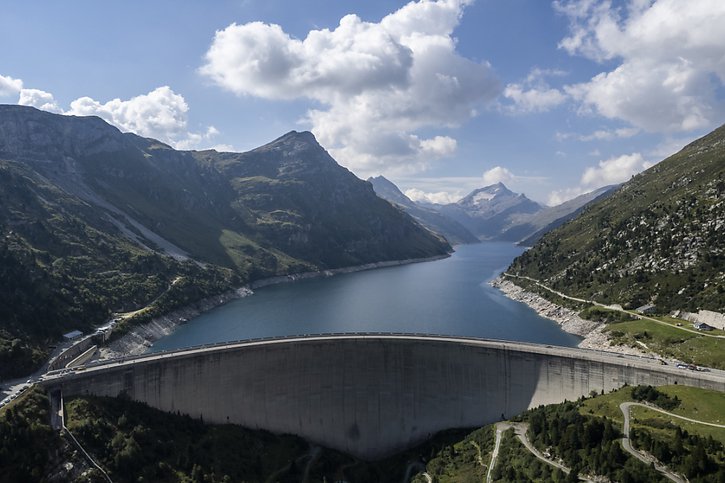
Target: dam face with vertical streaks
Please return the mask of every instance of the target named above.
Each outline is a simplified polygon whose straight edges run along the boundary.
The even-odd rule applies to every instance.
[[[296,434],[311,441],[370,461],[413,446],[443,429],[479,426],[512,416],[530,407],[576,399],[592,392],[609,391],[627,384],[679,384],[725,391],[725,378],[718,372],[693,372],[662,365],[656,360],[578,349],[509,342],[440,336],[393,334],[340,334],[240,342],[112,361],[71,372],[50,374],[43,384],[51,390],[61,389],[65,398],[75,395],[126,396],[159,409],[203,418],[205,422],[233,423],[274,432]]]

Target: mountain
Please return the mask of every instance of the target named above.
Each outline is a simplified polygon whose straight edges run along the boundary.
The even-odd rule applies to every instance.
[[[547,233],[577,216],[584,208],[588,204],[596,200],[600,200],[612,193],[620,185],[609,185],[581,195],[558,205],[544,208],[539,212],[529,215],[523,215],[517,219],[515,225],[502,234],[502,239],[516,241],[523,246],[530,246]]]
[[[533,247],[515,260],[508,270],[542,280],[548,285],[569,294],[608,303],[620,303],[633,308],[652,302],[659,311],[707,309],[725,313],[725,125],[687,146],[677,153],[628,181],[609,196],[587,206],[575,219],[543,236]]]
[[[512,192],[502,182],[475,190],[457,202],[445,205],[416,203],[403,194],[393,183],[381,176],[368,179],[379,196],[400,207],[423,225],[444,236],[453,243],[472,243],[478,240],[490,240],[515,242],[528,247],[546,233],[575,217],[588,203],[606,196],[618,186],[607,186],[582,195],[554,207],[543,206],[531,200],[524,195]]]
[[[377,195],[393,204],[398,206],[424,226],[437,233],[443,236],[452,244],[459,244],[474,243],[478,242],[477,237],[456,221],[445,216],[440,213],[433,208],[420,205],[403,194],[397,186],[383,176],[369,177],[367,181],[371,183]]]
[[[375,194],[371,186],[337,164],[309,133],[291,132],[266,145],[246,153],[178,151],[158,141],[119,131],[99,118],[56,115],[23,106],[0,106],[0,281],[4,289],[0,293],[0,378],[26,370],[42,358],[45,346],[69,329],[87,330],[106,319],[111,311],[132,310],[152,302],[168,310],[258,278],[383,261],[427,257],[448,253],[450,246]]]
[[[441,205],[439,209],[442,214],[456,221],[465,227],[481,240],[499,240],[506,231],[512,227],[517,216],[536,213],[542,210],[542,206],[523,195],[512,192],[502,182],[475,190],[457,202],[445,205]]]

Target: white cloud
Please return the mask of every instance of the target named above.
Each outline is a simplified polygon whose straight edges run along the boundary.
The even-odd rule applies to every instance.
[[[582,141],[605,140],[628,138],[636,135],[641,131],[637,128],[617,128],[619,129],[607,130],[605,129],[601,130],[597,130],[588,135],[584,135],[577,137]]]
[[[558,71],[545,70],[534,68],[523,83],[509,83],[504,90],[503,95],[512,101],[513,105],[504,106],[505,108],[513,112],[541,112],[549,110],[565,102],[567,98],[565,94],[558,89],[552,87],[545,81],[545,77],[550,76],[559,76],[564,75],[564,72]]]
[[[0,75],[0,97],[15,96],[19,94],[23,87],[23,82],[19,79],[15,79],[9,76]]]
[[[640,153],[627,154],[605,160],[599,162],[597,166],[587,168],[581,178],[581,185],[587,188],[594,189],[608,185],[620,183],[628,180],[635,174],[653,165],[646,161]]]
[[[609,0],[587,1],[562,0],[554,3],[556,9],[570,19],[570,35],[560,42],[560,46],[572,55],[577,54],[598,61],[616,61],[616,67],[593,77],[590,81],[565,87],[566,93],[579,102],[581,113],[592,112],[608,118],[623,120],[646,131],[657,132],[689,131],[713,126],[725,113],[722,97],[716,91],[725,85],[725,13],[725,2],[718,0],[704,0],[689,2],[678,0],[630,1],[625,9],[614,7]]]
[[[548,205],[556,205],[580,195],[608,185],[619,184],[627,181],[634,175],[652,166],[652,163],[644,159],[641,153],[633,153],[619,156],[600,161],[597,165],[586,168],[580,180],[579,186],[555,191],[549,194],[548,201]]]
[[[630,128],[604,129],[600,129],[588,134],[579,134],[568,132],[558,132],[555,134],[557,141],[563,141],[574,138],[580,141],[598,141],[609,140],[633,137],[641,132],[641,129],[629,127]]]
[[[405,191],[405,195],[412,200],[417,202],[421,201],[425,202],[441,204],[445,204],[454,203],[463,197],[460,191],[450,192],[443,191],[435,192],[427,192],[414,188]]]
[[[484,172],[482,179],[483,179],[484,186],[492,185],[500,182],[505,184],[511,182],[516,178],[513,173],[506,168],[499,166],[497,166]]]
[[[550,206],[556,206],[587,192],[583,188],[579,187],[569,188],[554,191],[549,194],[547,200],[546,204]]]
[[[163,86],[155,89],[149,93],[137,96],[127,100],[122,100],[118,98],[102,103],[89,97],[81,97],[71,102],[69,114],[85,116],[95,115],[118,127],[123,131],[133,132],[142,136],[155,138],[168,143],[185,145],[193,142],[191,138],[195,138],[198,143],[203,135],[187,132],[187,113],[189,108],[183,97],[167,86]]]
[[[39,109],[60,114],[84,116],[98,116],[122,130],[157,139],[169,144],[178,149],[193,149],[208,145],[220,132],[213,126],[209,126],[202,132],[195,132],[188,130],[188,106],[183,96],[176,93],[168,86],[159,87],[148,93],[123,100],[118,98],[102,103],[89,97],[81,97],[70,102],[70,109],[64,111],[57,102],[52,93],[37,89],[26,89],[22,80],[0,75],[0,96],[18,96],[17,104],[35,107]],[[224,148],[232,148],[227,145],[219,145]]]
[[[526,89],[520,84],[508,84],[504,91],[504,96],[512,100],[515,105],[517,110],[525,112],[537,112],[546,111],[561,104],[566,100],[566,96],[556,89],[552,88],[544,88],[546,89],[534,88]]]
[[[42,110],[57,113],[62,113],[62,110],[59,106],[51,93],[37,89],[23,89],[20,90],[18,104],[22,105],[35,107]]]
[[[452,34],[470,0],[413,1],[376,23],[363,21],[355,15],[344,16],[335,29],[311,30],[304,39],[293,38],[279,26],[255,22],[239,25],[234,23],[216,34],[199,71],[221,87],[238,95],[248,95],[270,99],[307,98],[318,102],[320,107],[309,111],[306,118],[321,143],[340,161],[360,174],[385,172],[413,172],[425,169],[431,161],[455,153],[456,141],[449,136],[420,137],[417,130],[427,127],[454,127],[475,116],[477,108],[496,97],[500,91],[499,84],[487,63],[478,63],[458,55]]]

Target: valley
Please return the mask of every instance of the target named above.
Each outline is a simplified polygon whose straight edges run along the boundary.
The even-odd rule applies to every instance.
[[[151,140],[123,134],[93,119],[68,120],[31,110],[0,109],[0,122],[11,134],[0,147],[3,190],[3,276],[18,281],[6,296],[1,328],[4,377],[22,375],[41,365],[59,334],[72,328],[87,331],[104,324],[99,355],[104,359],[228,342],[335,333],[415,333],[529,341],[634,355],[666,365],[688,377],[725,368],[721,347],[725,332],[717,327],[704,331],[678,316],[718,321],[722,288],[722,256],[716,248],[722,222],[721,128],[620,187],[605,187],[555,207],[543,207],[500,183],[475,190],[455,204],[439,205],[414,203],[383,176],[363,182],[336,163],[309,133],[292,132],[248,153],[182,152]],[[614,429],[602,441],[614,466],[602,466],[596,449],[584,446],[578,458],[553,434],[540,435],[540,424],[555,413],[583,431],[609,424],[583,415],[589,400],[530,410],[498,426],[443,432],[410,451],[373,462],[310,444],[303,438],[186,421],[212,449],[207,463],[200,448],[190,446],[194,463],[169,453],[160,466],[150,467],[142,455],[161,453],[144,432],[133,431],[104,449],[103,436],[87,424],[112,424],[102,406],[137,404],[122,400],[71,399],[68,407],[69,427],[84,443],[53,437],[38,447],[41,454],[68,453],[73,443],[88,447],[121,482],[142,470],[148,477],[184,481],[207,473],[270,475],[288,481],[342,475],[353,480],[403,472],[412,481],[457,481],[463,475],[484,475],[490,481],[565,481],[609,477],[648,481],[694,474],[706,482],[722,459],[720,425],[686,415],[669,415],[679,422],[674,436],[706,450],[677,459],[656,430],[664,410],[642,405],[625,389],[619,408],[609,408],[606,394],[598,405],[615,419],[621,417],[629,438],[620,439]],[[15,416],[20,407],[24,419],[48,418],[43,406],[48,395],[33,385],[47,376],[40,374],[16,385],[0,410],[11,435],[21,423]],[[65,478],[101,478],[77,452],[61,468],[53,457],[11,470],[53,473]],[[233,468],[215,459],[218,437],[235,445],[262,448],[266,456]],[[647,189],[672,189],[667,201],[648,205]],[[667,246],[663,231],[674,220],[694,235],[670,232]],[[701,166],[697,180],[684,173],[683,159]],[[27,443],[34,446],[47,431],[41,421]],[[591,219],[603,233],[583,240],[579,233],[592,233]],[[23,143],[40,132],[47,136],[43,143]],[[125,432],[128,426],[119,422],[103,431]],[[58,152],[60,130],[72,133]],[[626,219],[615,218],[624,205],[629,212]],[[636,230],[632,218],[652,230]],[[682,220],[695,213],[698,223]],[[19,129],[27,116],[29,131]],[[124,474],[126,462],[137,469]],[[152,411],[135,405],[131,412]]]
[[[147,2],[33,2],[4,2],[0,11],[0,365],[0,483],[687,483],[725,483],[725,2],[714,0],[447,0]]]

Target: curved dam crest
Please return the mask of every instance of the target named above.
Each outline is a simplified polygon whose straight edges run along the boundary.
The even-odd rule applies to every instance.
[[[627,384],[682,384],[725,392],[725,378],[719,373],[692,372],[661,365],[658,361],[585,350],[521,343],[440,336],[384,334],[344,334],[252,341],[149,355],[127,360],[112,361],[63,374],[50,374],[43,384],[51,390],[61,389],[64,396],[82,395],[115,396],[123,394],[159,409],[203,418],[207,422],[230,423],[282,433],[295,434],[319,444],[371,461],[415,445],[443,429],[481,426],[514,415],[534,406],[576,399],[593,391],[609,391]]]

